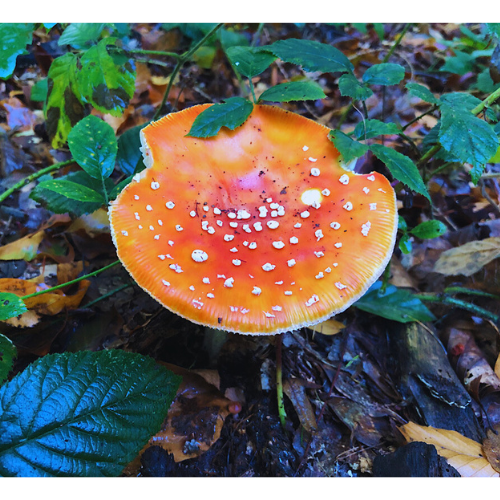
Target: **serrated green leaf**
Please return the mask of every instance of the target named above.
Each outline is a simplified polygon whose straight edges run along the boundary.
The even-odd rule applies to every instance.
[[[69,133],[72,127],[82,119],[84,115],[84,109],[76,83],[77,67],[77,58],[73,53],[68,53],[53,60],[48,73],[48,88],[47,99],[45,107],[46,125],[46,129],[53,148],[57,149],[63,147],[66,142]]]
[[[0,292],[0,322],[20,315],[27,311],[27,309],[24,303],[21,298],[14,294],[5,292]]]
[[[370,148],[366,145],[356,141],[342,132],[338,130],[333,130],[329,132],[328,137],[333,143],[342,156],[344,162],[348,163],[355,158],[358,158],[364,155]]]
[[[292,39],[286,40],[279,40],[271,45],[262,47],[262,50],[270,51],[284,61],[300,65],[306,71],[335,72],[353,72],[353,65],[344,54],[333,46],[310,40]]]
[[[325,98],[326,96],[321,88],[317,83],[310,81],[299,81],[293,82],[279,84],[268,89],[261,94],[259,101],[284,102],[297,101],[316,100]]]
[[[104,199],[101,194],[83,185],[66,180],[47,180],[40,183],[38,188],[54,192],[72,200],[89,203],[97,203],[104,204]]]
[[[70,213],[78,217],[82,215],[92,213],[102,206],[104,202],[102,182],[91,177],[83,171],[72,173],[58,179],[60,181],[69,181],[90,189],[102,195],[98,202],[85,202],[77,201],[69,197],[64,194],[45,189],[38,184],[30,194],[30,198],[43,204],[47,209],[59,214]],[[106,179],[106,187],[109,192],[114,188],[111,179]]]
[[[252,78],[258,75],[268,68],[271,63],[275,61],[276,57],[272,54],[264,52],[260,52],[250,47],[233,46],[227,49],[226,53],[230,61],[236,68],[239,73],[248,78]]]
[[[440,221],[436,220],[429,220],[431,221],[426,221],[418,225],[410,231],[411,234],[419,238],[424,239],[430,239],[438,237],[446,233],[447,229],[446,225]]]
[[[225,100],[224,104],[216,104],[211,106],[201,113],[195,120],[187,136],[204,138],[215,136],[223,126],[233,130],[244,123],[253,109],[253,104],[248,100],[238,97],[233,97]]]
[[[380,292],[382,285],[382,281],[377,281],[372,285],[368,291],[355,305],[358,309],[395,321],[402,323],[406,323],[414,321],[426,322],[435,320],[435,317],[420,300],[410,291],[398,288],[392,285],[387,285],[384,293]]]
[[[17,352],[16,348],[10,339],[0,333],[0,385],[6,380],[9,373],[12,369],[14,360],[17,356]],[[0,297],[0,301],[2,300]]]
[[[354,131],[354,135],[359,139],[364,140],[376,137],[382,135],[396,135],[400,133],[400,128],[394,123],[385,123],[379,120],[373,119],[368,119],[370,120],[365,120],[357,124]]]
[[[393,176],[398,180],[402,182],[412,190],[423,195],[430,200],[430,196],[419,172],[417,168],[410,158],[394,150],[379,144],[374,144],[370,146],[370,148],[374,155],[385,164]]]
[[[381,63],[372,66],[365,71],[363,78],[364,83],[372,85],[384,85],[384,86],[397,84],[405,77],[405,70],[403,66],[391,63]]]
[[[485,164],[495,153],[499,145],[499,141],[492,126],[483,120],[475,116],[470,112],[480,101],[467,94],[453,93],[441,96],[441,124],[439,132],[439,141],[446,151],[459,158],[461,162],[470,163],[474,168]]]
[[[48,89],[48,82],[47,77],[36,82],[31,89],[31,96],[30,94],[31,101],[38,102],[45,102],[47,97]]]
[[[464,75],[470,71],[474,71],[474,62],[475,58],[473,55],[454,49],[455,56],[451,56],[445,59],[445,64],[439,70],[443,72],[448,72],[460,75]]]
[[[398,230],[405,232],[407,231],[407,224],[405,220],[402,216],[398,215]]]
[[[470,172],[472,182],[476,185],[477,185],[481,177],[484,172],[486,165],[484,164],[478,164],[473,167]]]
[[[222,45],[223,49],[227,51],[230,47],[239,46],[248,46],[249,42],[247,38],[243,33],[239,33],[231,29],[223,29],[218,30],[217,35]]]
[[[373,23],[373,28],[380,40],[384,40],[385,32],[383,23]]]
[[[0,388],[0,476],[13,477],[55,476],[64,477],[103,477],[118,476],[129,462],[133,460],[152,435],[159,431],[179,385],[180,378],[150,358],[138,354],[115,350],[110,351],[52,354],[37,360],[12,380]]]
[[[81,58],[81,69],[78,73],[78,83],[81,94],[90,104],[103,113],[109,113],[114,116],[120,116],[128,105],[128,101],[134,95],[136,71],[133,61],[123,54],[115,51],[116,47],[116,38],[107,38],[102,40],[96,45],[87,50]]]
[[[92,177],[96,179],[106,178],[110,176],[114,168],[118,148],[116,138],[113,130],[111,126],[96,116],[89,115],[78,123],[71,131],[68,137],[68,146],[73,157],[80,166]]]
[[[356,100],[365,100],[369,98],[373,94],[372,90],[367,87],[358,81],[358,80],[354,75],[350,73],[346,73],[341,76],[339,80],[339,89],[342,96],[348,96]]]
[[[439,103],[439,101],[433,94],[429,89],[424,86],[414,82],[408,82],[405,87],[409,90],[410,94],[419,98],[426,102],[430,103],[435,104]]]
[[[18,56],[27,53],[26,46],[32,43],[32,33],[35,25],[31,23],[0,23],[0,78],[5,79],[9,78],[14,71],[16,64],[16,60]]]

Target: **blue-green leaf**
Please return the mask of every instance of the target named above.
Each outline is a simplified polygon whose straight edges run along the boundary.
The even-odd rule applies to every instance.
[[[405,87],[409,90],[410,94],[419,98],[426,102],[438,105],[439,101],[433,94],[429,89],[424,86],[414,82],[408,82]]]
[[[140,130],[148,125],[149,122],[136,126],[124,132],[118,139],[117,165],[120,171],[128,175],[131,175],[144,169],[144,165],[142,160],[143,156],[140,150],[141,145],[140,138]]]
[[[436,220],[429,220],[431,221],[426,221],[418,225],[410,231],[411,234],[419,238],[424,239],[430,239],[435,238],[444,234],[447,232],[447,228],[445,224],[440,221]]]
[[[277,57],[269,53],[263,52],[250,47],[234,46],[226,50],[227,55],[232,64],[236,67],[237,71],[247,78],[251,78],[263,72]]]
[[[399,247],[403,254],[410,254],[412,250],[412,243],[409,235],[407,234],[403,234],[399,242]]]
[[[58,41],[58,45],[70,45],[77,49],[83,49],[88,47],[99,40],[100,36],[107,24],[101,23],[71,23],[66,28]]]
[[[429,311],[419,298],[415,297],[413,293],[404,289],[399,289],[392,285],[388,285],[383,293],[381,292],[382,282],[378,281],[372,285],[368,291],[355,305],[357,308],[388,319],[402,323],[406,323],[414,321],[426,322],[436,320],[435,316]]]
[[[353,65],[349,60],[341,51],[330,45],[310,40],[292,39],[287,39],[278,41],[269,46],[265,46],[260,49],[270,51],[284,61],[300,65],[306,71],[335,72],[353,72]]]
[[[79,202],[104,204],[104,199],[101,193],[100,193],[80,184],[66,180],[62,180],[54,179],[40,182],[39,189],[42,189],[55,192],[68,198]]]
[[[412,190],[423,195],[430,200],[429,194],[420,174],[417,168],[410,158],[388,147],[378,144],[372,144],[370,149],[376,157],[384,163],[395,178],[405,184]]]
[[[126,465],[133,460],[152,435],[159,431],[178,388],[181,379],[149,358],[138,354],[115,350],[105,351],[52,354],[37,360],[12,380],[0,388],[0,476],[13,477],[57,476],[62,477],[103,477],[118,476]]]
[[[297,81],[287,83],[279,84],[268,89],[261,94],[259,101],[284,102],[313,100],[322,99],[326,97],[326,96],[320,86],[316,83],[312,81]]]
[[[339,80],[339,89],[342,96],[348,96],[355,100],[365,100],[369,98],[373,94],[372,90],[361,83],[358,80],[352,73],[346,73],[341,76]]]
[[[17,352],[16,348],[10,339],[0,333],[0,385],[6,380],[9,373],[12,369],[14,360],[17,356]],[[0,301],[2,300],[0,297]]]
[[[366,84],[375,85],[384,85],[384,86],[397,84],[404,78],[405,72],[404,67],[400,65],[391,63],[380,63],[372,66],[366,70],[363,76],[363,80]]]
[[[379,120],[373,119],[369,119],[361,122],[357,124],[354,131],[354,135],[359,139],[365,140],[376,137],[382,135],[395,135],[399,134],[400,130],[398,126],[394,123],[386,123]]]
[[[366,145],[354,140],[342,132],[338,130],[333,130],[329,132],[328,136],[342,156],[344,162],[347,164],[352,160],[359,157],[363,156],[370,148]]]
[[[26,46],[32,43],[32,33],[35,26],[31,23],[0,23],[0,78],[5,79],[10,77],[15,70],[17,56],[27,53]]]
[[[495,153],[499,145],[499,140],[492,126],[488,123],[472,114],[471,110],[479,104],[479,100],[467,94],[453,93],[441,96],[441,124],[439,132],[439,141],[446,151],[459,158],[461,162],[469,163],[475,167],[483,169],[485,164]]]
[[[224,104],[216,104],[211,106],[197,116],[187,136],[203,138],[215,136],[223,126],[233,130],[244,123],[253,109],[253,104],[248,100],[238,97],[233,97],[225,100]]]

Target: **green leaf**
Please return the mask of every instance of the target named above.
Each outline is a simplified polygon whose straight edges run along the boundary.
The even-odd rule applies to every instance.
[[[300,65],[305,71],[336,72],[353,72],[353,65],[344,54],[333,46],[309,40],[292,39],[278,41],[269,46],[265,46],[260,49],[270,51],[284,61]]]
[[[36,361],[0,389],[0,476],[11,477],[72,477],[76,476],[93,477],[119,476],[126,465],[133,460],[152,435],[159,431],[178,388],[181,379],[149,358],[138,354],[116,350],[95,352],[84,351],[76,353],[51,354]]]
[[[21,24],[23,23],[0,23],[0,78],[6,79],[11,76],[15,69],[17,56],[28,53],[26,49],[27,45],[31,44],[32,40],[32,33],[35,25],[31,23]]]
[[[363,75],[363,80],[366,84],[375,85],[384,85],[384,86],[397,84],[405,77],[405,71],[403,66],[391,63],[382,63],[374,65],[367,69]]]
[[[109,194],[109,199],[114,200],[127,185],[132,181],[134,175],[130,175],[130,176],[123,180],[121,182],[114,186],[114,187]]]
[[[412,190],[423,195],[430,200],[430,198],[426,187],[418,170],[414,163],[406,156],[394,150],[379,144],[372,144],[370,149],[376,157],[384,163],[395,178],[405,184]]]
[[[253,110],[253,104],[249,101],[240,97],[233,97],[225,100],[224,104],[216,104],[211,106],[201,113],[195,120],[187,136],[204,138],[215,136],[223,126],[233,130],[244,123]]]
[[[398,215],[398,230],[405,232],[407,231],[407,224],[405,220],[402,216]]]
[[[54,192],[72,200],[89,203],[97,203],[104,204],[105,200],[101,194],[83,185],[66,180],[48,180],[39,183],[39,188]]]
[[[69,45],[77,49],[82,49],[86,48],[94,43],[99,39],[102,32],[107,25],[103,23],[71,23],[66,28],[58,41],[58,46]]]
[[[476,185],[477,185],[481,177],[484,172],[486,165],[484,164],[478,164],[473,167],[470,172],[472,182]]]
[[[410,94],[419,98],[426,102],[438,105],[439,101],[433,94],[429,89],[424,86],[414,82],[408,82],[405,87],[409,90]]]
[[[338,83],[340,92],[342,96],[348,96],[356,100],[365,100],[369,98],[373,94],[372,90],[367,87],[359,82],[357,78],[351,73],[346,73],[341,76]]]
[[[396,135],[400,133],[400,128],[394,123],[385,123],[379,120],[373,119],[369,119],[361,122],[357,124],[354,131],[354,135],[359,139],[365,140],[376,137],[382,135]]]
[[[79,184],[84,188],[90,189],[100,194],[99,201],[88,201],[84,202],[76,200],[67,196],[67,193],[59,193],[48,189],[44,189],[41,185],[44,181],[40,182],[30,194],[31,198],[47,207],[47,209],[59,214],[70,213],[78,217],[82,215],[92,213],[103,205],[104,199],[102,182],[91,177],[85,171],[81,171],[72,173],[58,179],[59,182],[64,181],[68,181]],[[109,192],[114,187],[111,179],[106,179],[106,187]]]
[[[32,86],[31,91],[31,96],[30,94],[31,101],[38,102],[45,102],[47,97],[48,91],[48,82],[47,77],[38,81]]]
[[[0,385],[6,380],[9,373],[12,369],[14,360],[17,356],[17,351],[14,345],[9,338],[1,334],[0,335]]]
[[[467,94],[454,93],[441,96],[441,124],[439,132],[439,141],[446,151],[459,158],[461,162],[469,163],[475,167],[479,167],[485,164],[495,153],[499,145],[499,141],[492,126],[483,120],[475,116],[470,111],[481,101]]]
[[[368,145],[363,144],[352,139],[348,136],[342,132],[338,130],[331,130],[328,135],[328,137],[333,143],[342,156],[345,163],[348,163],[355,158],[358,158],[364,155],[369,149]]]
[[[20,315],[27,311],[27,309],[24,303],[21,298],[14,294],[5,292],[0,292],[0,322]]]
[[[373,28],[380,40],[384,40],[385,32],[383,23],[373,23]]]
[[[425,239],[430,239],[435,238],[444,234],[447,232],[447,228],[445,224],[437,220],[431,220],[422,223],[418,225],[409,232],[418,238]]]
[[[474,61],[475,57],[473,55],[454,49],[455,55],[447,58],[446,57],[445,64],[439,70],[443,72],[448,72],[460,75],[464,75],[470,71],[474,71]]]
[[[230,30],[222,28],[216,33],[219,39],[223,48],[226,52],[230,47],[239,46],[247,46],[249,43],[247,37],[242,33],[238,33],[231,29]]]
[[[72,130],[68,137],[68,143],[71,154],[78,164],[93,178],[98,179],[106,178],[110,176],[114,168],[118,148],[116,138],[113,130],[111,126],[96,116],[89,115],[78,123]]]
[[[382,281],[377,281],[372,285],[368,291],[355,305],[358,309],[392,320],[402,323],[406,323],[414,321],[426,322],[435,320],[435,317],[420,300],[410,291],[398,288],[392,285],[387,285],[384,293],[380,292],[382,285]]]
[[[128,175],[130,175],[139,172],[145,168],[142,159],[144,159],[140,150],[141,145],[140,138],[140,130],[148,125],[151,122],[146,122],[146,123],[136,126],[124,132],[118,139],[117,165],[120,171]]]
[[[321,88],[317,83],[310,81],[299,81],[287,83],[279,84],[268,89],[262,93],[259,99],[259,102],[263,100],[274,102],[280,102],[301,101],[321,99],[325,98],[326,96]]]
[[[227,49],[226,53],[232,64],[236,67],[237,71],[247,78],[251,78],[263,72],[276,58],[275,56],[269,53],[256,51],[256,50],[250,47],[233,46]]]
[[[82,95],[90,104],[103,113],[109,113],[114,116],[120,116],[128,105],[128,101],[134,95],[136,74],[133,61],[123,54],[116,52],[115,38],[107,38],[102,40],[96,45],[87,50],[81,58],[81,69],[78,74],[78,83]]]
[[[399,247],[401,251],[405,254],[407,254],[411,253],[412,249],[412,243],[408,234],[403,234],[399,242]]]
[[[76,76],[78,72],[77,65],[77,58],[73,53],[68,53],[53,60],[48,73],[48,88],[47,99],[45,107],[46,125],[46,129],[53,148],[56,149],[63,147],[66,142],[69,133],[71,129],[84,115],[84,109],[76,82]]]

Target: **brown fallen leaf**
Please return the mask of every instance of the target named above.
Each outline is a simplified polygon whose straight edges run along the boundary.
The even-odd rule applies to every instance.
[[[294,378],[290,378],[285,381],[283,389],[285,393],[292,403],[302,426],[309,432],[314,432],[317,428],[315,413],[310,402],[309,397],[306,392],[307,382]]]
[[[438,454],[445,458],[449,464],[455,468],[462,477],[500,477],[499,473],[495,471],[486,458],[481,444],[471,439],[465,437],[455,431],[430,427],[421,426],[412,422],[398,428],[408,442],[419,441],[433,445],[436,449]]]
[[[15,326],[30,327],[35,325],[39,318],[38,315],[55,315],[66,309],[76,309],[79,305],[90,285],[90,280],[83,280],[78,283],[78,289],[76,293],[72,295],[67,295],[60,289],[37,296],[26,299],[24,301],[28,311],[17,318],[6,319],[6,323]],[[0,292],[6,292],[13,293],[21,297],[41,291],[48,287],[44,284],[40,284],[32,281],[10,278],[0,279]],[[33,313],[37,314],[34,317]]]
[[[493,429],[487,429],[487,437],[483,443],[483,450],[489,462],[495,471],[500,472],[500,425],[497,424]]]
[[[181,375],[183,379],[163,424],[161,431],[151,438],[148,446],[155,445],[161,447],[174,456],[174,460],[178,462],[197,457],[208,450],[219,438],[225,418],[231,413],[239,413],[240,405],[233,402],[225,397],[215,386],[205,380],[203,376],[192,371],[167,363],[161,363],[176,374]]]
[[[500,237],[493,237],[478,241],[473,241],[452,249],[443,252],[435,264],[434,269],[435,272],[446,275],[460,275],[471,276],[487,264],[500,256]]]

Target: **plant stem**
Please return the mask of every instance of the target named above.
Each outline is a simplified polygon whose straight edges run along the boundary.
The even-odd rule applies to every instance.
[[[432,113],[438,109],[438,105],[433,105],[430,109],[418,116],[413,119],[404,126],[402,127],[402,131],[404,131],[409,127],[418,121],[425,116]]]
[[[123,290],[132,286],[131,284],[125,284],[103,295],[83,306],[85,308],[89,308],[91,307],[100,301],[110,297],[111,296]]]
[[[405,26],[403,31],[392,48],[389,52],[385,57],[383,61],[384,64],[390,61],[388,60],[393,56],[397,49],[401,44],[401,43],[413,24],[413,22],[409,22],[411,23],[406,23],[406,26]]]
[[[123,51],[127,53],[128,54],[134,54],[155,55],[169,57],[173,57],[177,59],[178,59],[182,56],[178,54],[173,52],[168,52],[152,50],[134,49],[128,49]]]
[[[182,67],[197,50],[215,33],[222,27],[224,23],[219,23],[202,38],[199,42],[186,52],[179,56],[178,61],[170,77],[169,82],[161,103],[154,115],[152,121],[157,120],[167,100],[169,94],[173,85],[175,78]]]
[[[278,334],[276,337],[276,380],[277,394],[278,412],[280,421],[283,428],[285,428],[286,420],[286,412],[284,406],[283,391],[282,368],[282,342],[283,334]]]
[[[254,86],[252,81],[250,77],[249,80],[249,84],[251,91],[252,96],[254,103],[257,103],[257,99],[256,99]]]
[[[57,163],[36,172],[30,175],[2,193],[0,196],[0,203],[9,197],[12,193],[21,188],[40,177],[44,175],[57,170],[63,167],[76,162],[72,159],[63,162]]]
[[[251,46],[251,47],[255,47],[262,31],[264,26],[264,23],[259,23],[259,25],[252,39]]]
[[[60,289],[65,287],[76,283],[88,278],[95,276],[100,273],[116,265],[122,263],[118,260],[108,265],[93,272],[75,279],[66,283],[62,284],[37,292],[21,297],[22,300],[24,300]]]
[[[457,307],[474,313],[478,315],[486,318],[492,321],[498,325],[500,318],[496,315],[487,310],[473,304],[442,294],[438,295],[430,294],[415,294],[415,296],[421,300],[425,301],[441,303],[447,305]]]

